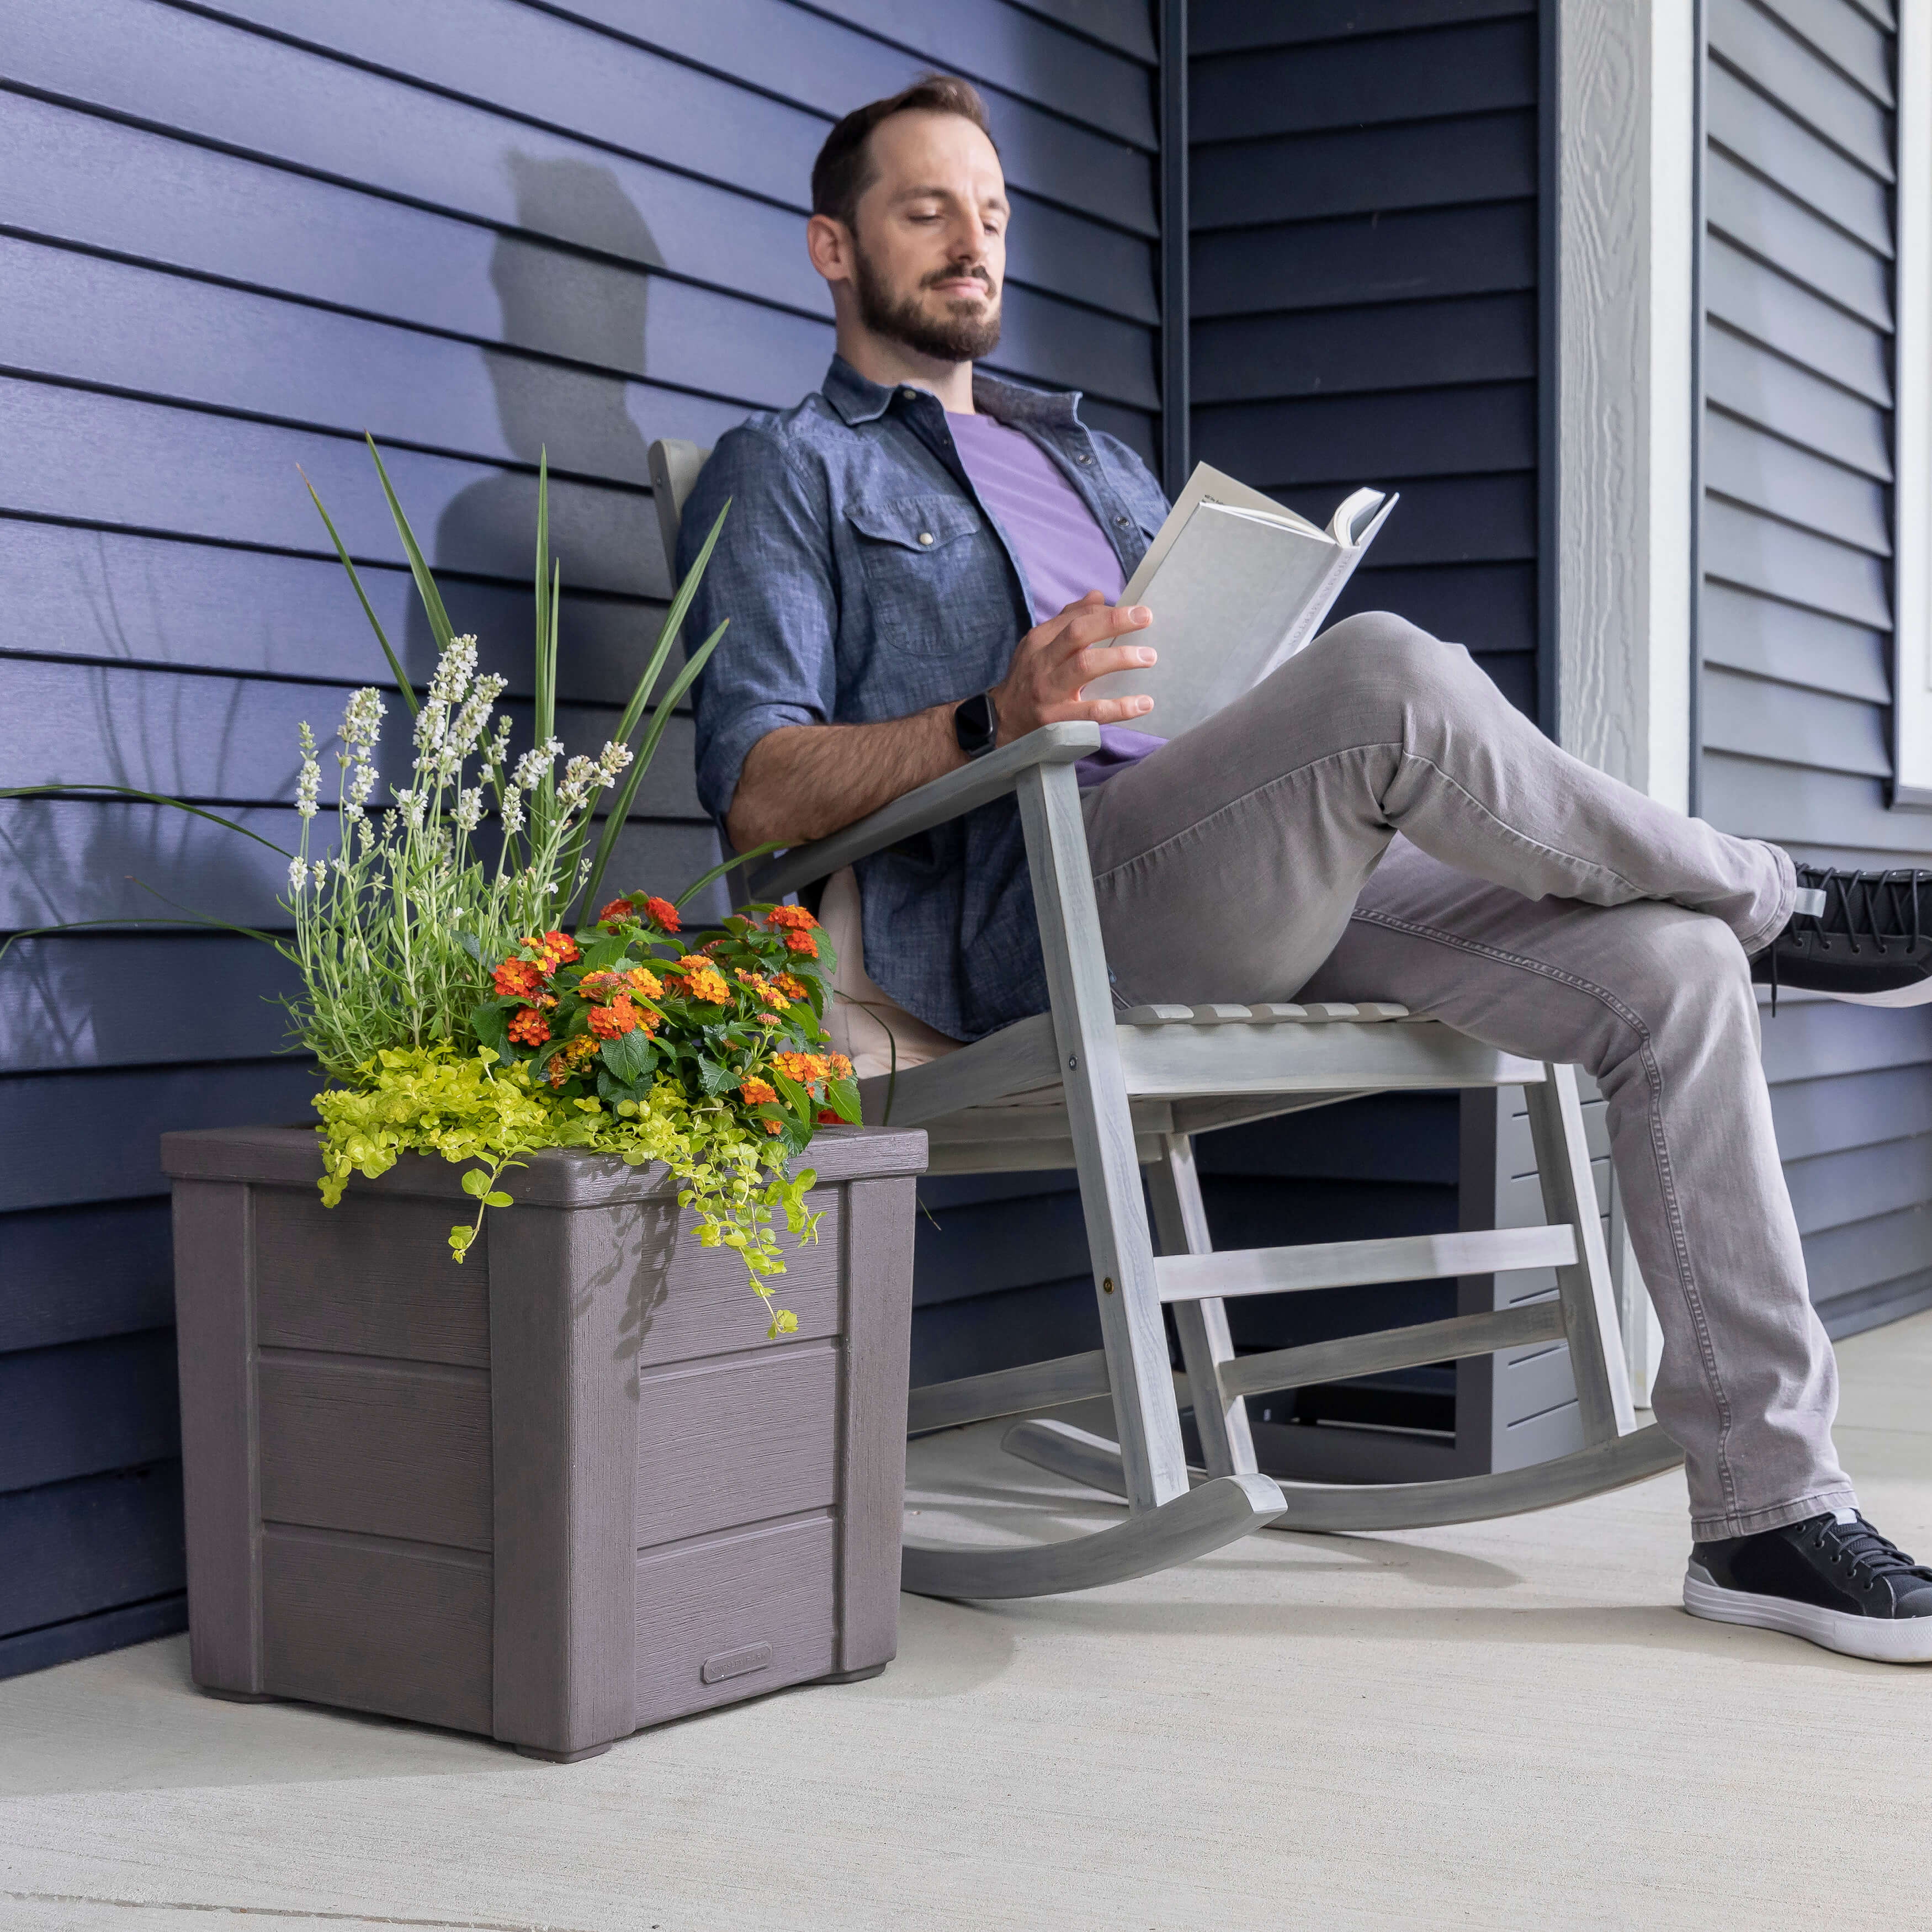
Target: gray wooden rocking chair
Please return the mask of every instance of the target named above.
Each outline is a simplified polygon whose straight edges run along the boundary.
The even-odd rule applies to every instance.
[[[1072,1540],[1016,1547],[905,1544],[902,1575],[908,1590],[946,1598],[1004,1598],[1079,1589],[1154,1572],[1265,1528],[1323,1531],[1391,1529],[1473,1520],[1548,1507],[1648,1478],[1681,1459],[1658,1428],[1636,1428],[1573,1068],[1518,1059],[1390,1004],[1114,1007],[1072,766],[1100,743],[1096,726],[1049,725],[754,873],[753,895],[780,898],[1001,796],[1018,794],[1049,988],[1052,1010],[892,1078],[891,1124],[927,1130],[936,1172],[986,1172],[1072,1166],[1079,1183],[1104,1346],[1102,1350],[913,1390],[908,1425],[912,1433],[1112,1396],[1117,1442],[1050,1418],[1018,1422],[1003,1438],[1010,1454],[1127,1502],[1124,1521]],[[1216,1252],[1210,1243],[1191,1144],[1194,1133],[1378,1092],[1521,1085],[1526,1091],[1547,1226]],[[1284,1484],[1258,1472],[1245,1396],[1522,1346],[1543,1340],[1568,1343],[1585,1446],[1547,1463],[1491,1474],[1383,1485]],[[1234,1354],[1224,1304],[1229,1297],[1546,1268],[1556,1270],[1553,1300],[1242,1358]],[[650,460],[668,556],[685,500],[707,453],[687,442],[654,443]],[[1192,1407],[1206,1470],[1186,1466],[1179,1414]],[[1173,1307],[1185,1372],[1172,1371],[1162,1310]],[[861,1082],[867,1119],[880,1118],[888,1081]]]

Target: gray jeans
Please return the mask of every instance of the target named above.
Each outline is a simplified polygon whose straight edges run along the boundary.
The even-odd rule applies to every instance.
[[[1795,883],[1790,859],[1775,847],[1725,835],[1657,803],[1561,752],[1504,700],[1466,652],[1383,613],[1337,624],[1240,703],[1113,778],[1088,799],[1088,832],[1108,956],[1120,991],[1133,1002],[1388,998],[1520,1056],[1580,1064],[1601,1084],[1631,1239],[1664,1334],[1654,1413],[1685,1453],[1695,1538],[1745,1534],[1853,1503],[1830,1438],[1837,1395],[1834,1358],[1809,1300],[1800,1243],[1774,1142],[1746,955],[1768,943],[1789,917]]]

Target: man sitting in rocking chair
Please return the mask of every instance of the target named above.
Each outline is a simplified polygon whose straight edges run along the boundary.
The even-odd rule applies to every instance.
[[[1700,1616],[1784,1630],[1862,1657],[1932,1662],[1932,1577],[1864,1522],[1832,1446],[1835,1362],[1810,1301],[1759,1058],[1754,978],[1893,1004],[1932,998],[1932,874],[1852,875],[1796,867],[1784,851],[1684,817],[1568,756],[1508,704],[1464,650],[1381,612],[1340,622],[1228,710],[1169,743],[1145,732],[1150,699],[1083,700],[1090,680],[1154,659],[1149,612],[1114,604],[1168,508],[1150,472],[1120,441],[1083,424],[1077,399],[975,373],[998,342],[1009,202],[981,100],[967,83],[936,76],[840,121],[814,165],[807,248],[834,299],[838,350],[820,391],[722,437],[686,511],[682,567],[728,497],[734,506],[694,612],[696,635],[731,620],[697,695],[698,789],[737,848],[814,841],[1046,723],[1093,720],[1104,746],[1079,775],[1108,962],[1126,1003],[1392,1000],[1514,1055],[1584,1065],[1603,1088],[1631,1237],[1664,1332],[1655,1415],[1685,1452],[1693,1520],[1685,1605]],[[1018,814],[1007,798],[859,866],[865,974],[920,1027],[950,1041],[976,1039],[1048,1006]]]

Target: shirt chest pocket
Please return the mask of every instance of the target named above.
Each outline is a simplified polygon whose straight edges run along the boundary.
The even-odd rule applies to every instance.
[[[1000,629],[1010,628],[1010,597],[998,542],[975,506],[961,498],[924,494],[849,507],[846,516],[872,604],[874,631],[881,642],[910,650],[938,652],[955,648],[976,618],[990,614]]]

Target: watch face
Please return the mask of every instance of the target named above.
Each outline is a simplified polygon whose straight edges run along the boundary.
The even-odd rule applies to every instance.
[[[961,703],[955,710],[956,737],[961,749],[970,755],[990,749],[998,732],[993,709],[988,697],[983,692]]]

